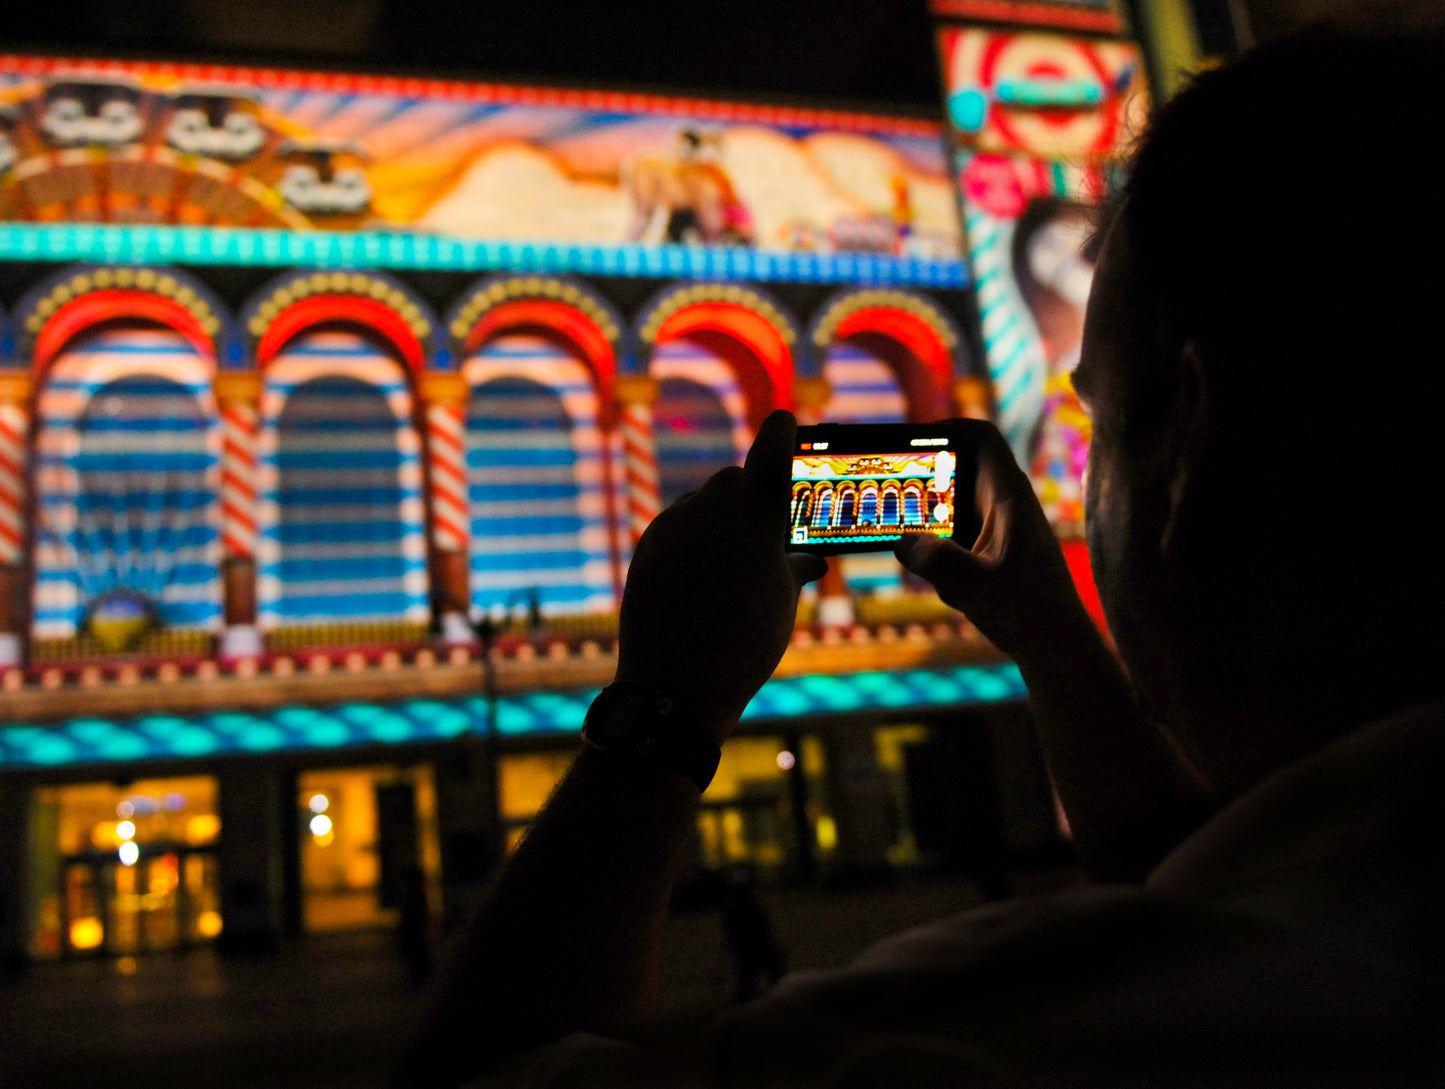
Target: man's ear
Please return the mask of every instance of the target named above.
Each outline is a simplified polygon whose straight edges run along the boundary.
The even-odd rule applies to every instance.
[[[1179,375],[1174,402],[1170,410],[1169,432],[1164,453],[1169,475],[1168,510],[1160,541],[1160,553],[1167,555],[1175,548],[1180,525],[1186,523],[1192,506],[1198,499],[1197,490],[1201,465],[1212,434],[1214,423],[1209,384],[1200,346],[1194,340],[1184,343],[1179,356]]]

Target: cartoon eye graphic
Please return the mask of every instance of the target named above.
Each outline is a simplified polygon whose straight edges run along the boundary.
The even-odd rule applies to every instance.
[[[315,168],[301,165],[293,165],[286,168],[281,185],[283,192],[307,193],[315,189],[320,182]]]
[[[248,114],[240,113],[231,113],[226,118],[224,125],[227,148],[234,157],[243,158],[253,154],[261,148],[265,141],[265,132],[257,120]]]
[[[67,97],[58,99],[52,102],[46,111],[46,119],[62,122],[72,122],[82,120],[85,115],[83,104],[77,99]]]

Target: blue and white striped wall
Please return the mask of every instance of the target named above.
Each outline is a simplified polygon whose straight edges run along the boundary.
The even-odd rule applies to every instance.
[[[466,450],[470,520],[470,581],[473,606],[486,610],[520,604],[535,590],[544,614],[608,611],[614,607],[602,434],[599,425],[597,392],[588,367],[555,342],[533,335],[507,334],[491,339],[462,366],[470,391],[466,423]]]
[[[217,498],[219,490],[219,441],[211,383],[214,364],[173,331],[128,329],[94,332],[56,358],[38,394],[34,479],[37,496],[33,633],[37,638],[67,638],[79,633],[88,606],[103,592],[125,585],[150,597],[166,626],[218,630],[222,617]]]
[[[297,339],[270,363],[265,376],[258,469],[260,503],[257,548],[258,624],[268,630],[285,625],[386,620],[426,622],[430,616],[420,441],[413,423],[413,399],[401,364],[360,335],[337,331],[313,331]]]
[[[741,463],[752,441],[745,395],[730,363],[706,347],[685,337],[660,345],[653,354],[650,371],[659,384],[659,397],[653,411],[659,482],[664,506],[702,485],[717,469]]]

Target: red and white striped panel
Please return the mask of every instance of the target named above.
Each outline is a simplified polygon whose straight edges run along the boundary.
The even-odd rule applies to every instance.
[[[0,408],[0,563],[18,563],[22,555],[24,532],[23,516],[25,496],[25,436],[27,428],[26,410],[17,404],[2,404]]]
[[[220,409],[222,425],[222,469],[221,486],[222,540],[225,556],[236,558],[254,557],[257,531],[257,446],[260,417],[256,408],[243,402],[224,402]]]
[[[634,545],[661,508],[659,482],[651,405],[627,402],[622,408],[620,432],[622,437],[624,472],[630,533]]]
[[[468,547],[468,488],[466,472],[464,435],[465,429],[464,408],[459,405],[435,404],[428,407],[426,416],[433,512],[433,540],[438,551],[465,552]]]

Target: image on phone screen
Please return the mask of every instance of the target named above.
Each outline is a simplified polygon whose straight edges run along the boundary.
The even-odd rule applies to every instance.
[[[957,457],[942,438],[923,436],[908,441],[910,448],[862,452],[834,451],[833,446],[847,443],[802,441],[794,457],[791,493],[790,545],[795,547],[856,550],[889,548],[904,536],[920,532],[952,537],[955,526],[955,484]]]

